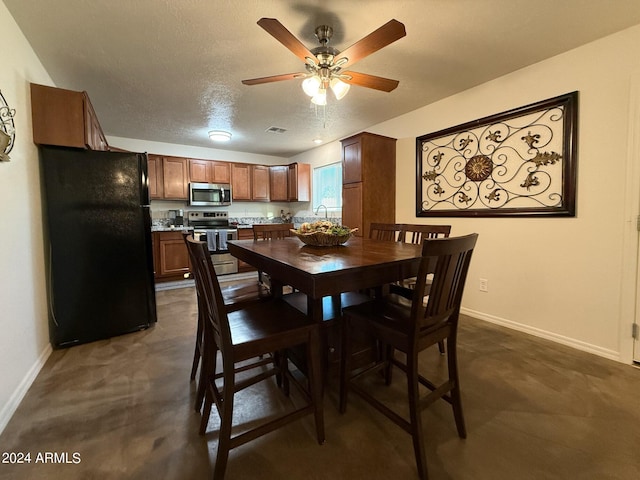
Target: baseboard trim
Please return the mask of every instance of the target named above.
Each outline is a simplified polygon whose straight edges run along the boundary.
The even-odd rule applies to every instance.
[[[472,317],[525,333],[538,337],[553,341],[560,344],[616,361],[622,362],[619,352],[594,345],[568,337],[534,327],[491,315],[469,309],[462,307],[461,313]]]
[[[52,350],[51,344],[48,343],[46,347],[41,353],[39,357],[29,370],[12,395],[7,403],[2,408],[0,411],[0,434],[2,433],[28,391],[33,382],[51,354]]]

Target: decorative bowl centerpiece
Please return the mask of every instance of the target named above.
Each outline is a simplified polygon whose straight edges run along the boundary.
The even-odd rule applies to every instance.
[[[290,229],[291,233],[297,237],[305,244],[311,246],[334,246],[344,244],[353,234],[357,229],[350,229],[349,227],[336,225],[329,221],[319,221],[311,223],[303,223],[299,229]]]

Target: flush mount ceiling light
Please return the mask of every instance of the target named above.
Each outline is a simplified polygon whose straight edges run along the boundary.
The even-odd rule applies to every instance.
[[[208,133],[210,139],[215,142],[226,142],[230,140],[232,135],[230,132],[228,132],[220,130],[213,130]]]
[[[275,18],[261,18],[257,24],[270,34],[304,62],[306,72],[294,73],[257,78],[241,81],[246,85],[255,85],[293,79],[303,79],[302,88],[313,104],[323,106],[327,104],[327,90],[331,90],[338,101],[348,93],[351,84],[387,92],[394,90],[398,85],[399,81],[367,74],[344,70],[363,58],[405,36],[406,32],[404,25],[396,20],[392,20],[360,40],[342,52],[327,45],[333,34],[332,26],[319,25],[315,30],[315,34],[321,46],[309,50]]]

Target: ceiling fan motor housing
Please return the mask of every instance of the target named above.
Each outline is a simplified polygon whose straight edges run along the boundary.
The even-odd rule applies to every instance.
[[[332,27],[325,25],[319,25],[315,30],[315,35],[319,41],[322,45],[326,45],[329,41],[333,34],[333,30]]]

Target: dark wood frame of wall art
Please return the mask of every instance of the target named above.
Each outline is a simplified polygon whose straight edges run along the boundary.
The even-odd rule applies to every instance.
[[[512,216],[551,216],[574,217],[576,212],[577,137],[578,119],[578,91],[545,100],[432,133],[421,136],[416,138],[416,217],[489,217]],[[562,128],[562,180],[561,191],[562,199],[559,205],[553,206],[521,207],[511,207],[423,210],[423,181],[427,181],[423,177],[423,150],[422,146],[424,142],[432,142],[442,138],[473,131],[478,129],[539,112],[549,111],[558,107],[564,107],[564,122]],[[460,188],[454,195],[461,194]],[[451,204],[454,199],[451,195]],[[473,181],[467,176],[468,181]]]

